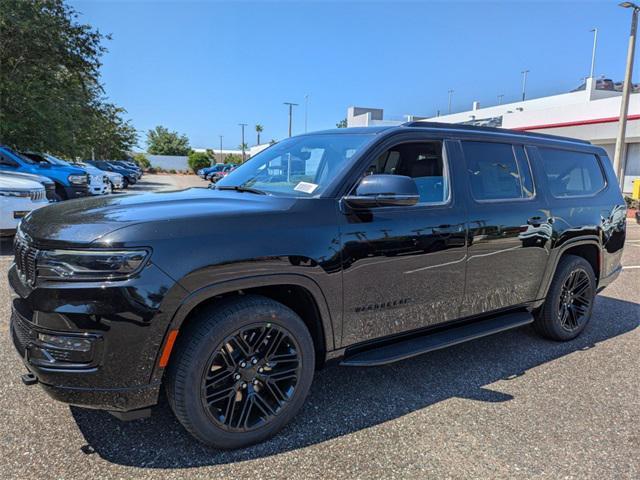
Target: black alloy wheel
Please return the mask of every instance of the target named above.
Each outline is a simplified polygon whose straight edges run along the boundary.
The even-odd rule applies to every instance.
[[[587,273],[582,269],[576,269],[569,274],[562,286],[561,292],[558,304],[558,314],[560,323],[562,327],[571,332],[579,328],[584,323],[586,316],[590,311],[593,298],[593,294],[590,279]]]
[[[203,374],[201,389],[201,399],[204,407],[214,421],[222,428],[232,431],[249,431],[259,427],[272,420],[291,399],[295,391],[301,371],[298,343],[284,327],[267,324],[257,324],[243,328],[226,338],[212,355],[208,363],[208,367]]]
[[[534,326],[539,333],[545,337],[560,341],[567,341],[575,338],[583,331],[590,319],[593,307],[597,285],[596,278],[591,264],[583,257],[572,255],[564,255],[559,262],[553,279],[549,287],[544,305],[536,314]]]
[[[313,339],[305,323],[294,311],[277,301],[258,295],[244,295],[219,300],[213,305],[203,309],[188,320],[188,324],[181,329],[169,363],[165,385],[169,403],[180,423],[196,438],[207,445],[219,448],[240,448],[262,441],[274,435],[300,410],[310,389],[315,369],[315,351]]]

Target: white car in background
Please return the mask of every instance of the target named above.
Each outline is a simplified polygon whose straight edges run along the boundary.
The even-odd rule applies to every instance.
[[[0,172],[0,235],[13,235],[21,219],[33,210],[49,204],[44,186],[36,181],[19,178],[14,176],[4,175]]]
[[[74,164],[84,169],[90,175],[103,175],[107,180],[108,185],[106,193],[111,193],[113,189],[120,189],[124,188],[124,182],[122,174],[99,169],[94,166],[84,162],[75,162]]]

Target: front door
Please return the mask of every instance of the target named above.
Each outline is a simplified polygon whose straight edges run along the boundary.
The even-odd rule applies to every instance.
[[[464,201],[454,179],[459,177],[459,166],[448,160],[446,144],[440,139],[428,140],[423,141],[407,141],[389,145],[371,159],[366,169],[360,175],[379,173],[405,175],[415,179],[420,195],[420,202],[415,206],[373,208],[363,213],[348,212],[341,217],[344,306],[342,341],[343,346],[429,326],[457,318],[465,282],[466,239]]]
[[[518,305],[535,300],[547,262],[552,231],[551,224],[552,218],[542,194],[535,189],[534,178],[524,146],[497,142],[461,141],[467,171],[468,187],[470,192],[469,219],[469,240],[465,296],[461,311],[462,316],[480,315],[489,312]]]

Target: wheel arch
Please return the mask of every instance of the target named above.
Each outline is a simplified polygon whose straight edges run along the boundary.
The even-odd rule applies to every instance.
[[[310,330],[316,350],[317,365],[323,364],[327,351],[335,349],[333,324],[327,302],[321,289],[314,281],[305,276],[293,274],[276,274],[237,279],[207,286],[193,292],[184,299],[174,314],[165,335],[155,363],[153,378],[157,380],[162,376],[164,369],[158,366],[158,361],[166,345],[171,331],[183,331],[190,320],[201,310],[216,304],[220,300],[235,296],[240,296],[250,294],[258,294],[275,300],[290,308],[300,316]]]
[[[596,277],[596,282],[599,282],[602,264],[601,245],[598,237],[594,236],[589,236],[568,241],[558,248],[551,257],[542,282],[540,288],[538,298],[546,298],[550,286],[561,258],[565,255],[574,255],[582,257],[589,262],[593,269]]]

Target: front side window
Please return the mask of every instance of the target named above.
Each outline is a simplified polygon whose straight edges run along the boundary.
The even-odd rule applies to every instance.
[[[449,197],[449,176],[443,152],[443,144],[439,141],[426,142],[404,143],[393,147],[378,156],[368,167],[366,174],[391,174],[408,176],[414,179],[420,196],[419,203],[435,204],[447,202]]]
[[[558,198],[591,195],[605,187],[605,180],[598,159],[594,154],[549,148],[538,147],[542,161],[543,167],[547,176],[549,187],[553,196]]]
[[[463,141],[462,145],[466,161],[472,194],[475,200],[482,201],[514,200],[531,198],[534,194],[532,177],[529,165],[522,147],[510,144],[489,142]]]
[[[321,195],[333,180],[351,164],[352,157],[374,139],[374,134],[358,134],[342,133],[340,134],[320,134],[295,137],[280,142],[266,149],[238,167],[217,183],[215,187],[220,189],[241,188],[250,189],[264,193],[275,195],[303,197],[315,197]]]

